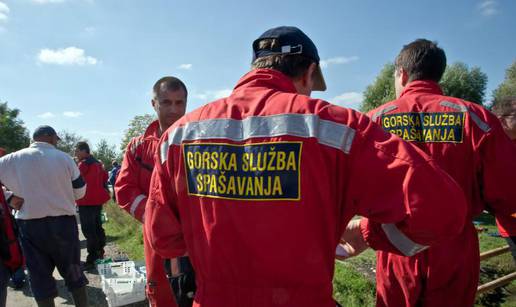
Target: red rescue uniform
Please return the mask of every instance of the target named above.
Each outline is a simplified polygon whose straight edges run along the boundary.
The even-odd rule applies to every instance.
[[[430,81],[413,81],[406,86],[399,99],[388,103],[370,112],[371,118],[382,126],[385,130],[397,135],[417,146],[427,153],[460,184],[466,196],[468,205],[464,229],[461,233],[410,258],[382,251],[377,251],[377,306],[473,306],[479,278],[479,248],[478,237],[471,220],[478,215],[486,208],[503,218],[509,218],[516,212],[516,190],[514,186],[516,179],[516,148],[504,132],[498,119],[491,113],[479,105],[455,98],[444,96],[438,84]],[[452,201],[448,208],[444,208],[436,219],[428,222],[440,223],[442,217],[448,214],[448,210],[456,210]],[[429,179],[424,184],[432,187],[433,181]],[[511,226],[516,221],[512,217]]]
[[[116,198],[119,206],[131,214],[134,218],[143,223],[145,217],[147,200],[152,172],[154,167],[154,157],[158,147],[159,137],[159,122],[155,121],[150,124],[145,133],[141,136],[133,138],[128,145],[124,155],[124,159],[115,184],[115,188]],[[145,258],[147,274],[147,296],[151,306],[177,306],[168,280],[166,274],[164,263],[164,259],[157,254],[150,246],[146,236],[143,236]]]
[[[462,230],[466,203],[459,186],[415,147],[384,131],[362,114],[299,94],[289,78],[276,70],[256,69],[244,76],[229,97],[208,104],[184,116],[164,133],[160,142],[160,155],[153,174],[145,222],[146,233],[156,251],[164,257],[173,258],[188,252],[196,273],[197,283],[194,306],[210,307],[257,306],[334,307],[332,288],[336,248],[347,224],[356,214],[368,217],[361,224],[364,236],[372,247],[399,253],[416,253],[428,245],[457,234]]]
[[[78,206],[95,206],[102,205],[110,199],[110,195],[107,186],[108,175],[103,166],[99,161],[92,156],[89,156],[79,162],[78,167],[83,178],[86,183],[86,192],[83,198],[75,201]]]

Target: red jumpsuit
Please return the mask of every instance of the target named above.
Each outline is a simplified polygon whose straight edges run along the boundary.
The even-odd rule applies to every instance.
[[[154,165],[154,159],[155,153],[158,147],[159,137],[159,121],[154,121],[147,129],[144,135],[133,138],[127,146],[121,168],[115,184],[115,191],[118,205],[132,215],[138,221],[143,222],[146,211],[146,206],[150,183],[151,176]],[[157,254],[151,247],[145,235],[143,237],[145,258],[147,274],[147,296],[151,306],[177,306],[166,274],[164,264],[164,259]]]
[[[413,81],[406,86],[399,99],[388,103],[370,112],[369,116],[386,130],[416,145],[427,153],[460,184],[466,197],[468,206],[464,230],[457,236],[450,236],[449,240],[433,246],[427,250],[413,257],[405,257],[383,251],[377,251],[377,306],[473,306],[479,278],[479,248],[478,237],[471,220],[486,208],[503,218],[512,218],[511,225],[515,224],[515,219],[510,217],[516,210],[516,158],[516,148],[504,132],[498,119],[492,114],[481,106],[455,98],[444,96],[438,84],[430,81]],[[442,209],[440,216],[431,222],[440,223],[443,216],[447,215],[449,210],[456,210],[452,201],[447,208]],[[434,183],[429,179],[424,183],[430,186]]]
[[[164,133],[160,142],[160,156],[153,174],[145,224],[146,233],[157,252],[168,258],[178,257],[187,250],[196,273],[197,283],[194,305],[203,307],[308,306],[335,307],[332,292],[335,251],[348,221],[357,214],[367,217],[362,223],[363,234],[372,247],[389,251],[411,254],[462,230],[466,203],[458,185],[415,147],[384,131],[362,114],[298,94],[291,80],[277,70],[259,69],[246,74],[239,82],[230,96],[206,105],[184,116]],[[433,222],[448,208],[452,209],[437,223]]]

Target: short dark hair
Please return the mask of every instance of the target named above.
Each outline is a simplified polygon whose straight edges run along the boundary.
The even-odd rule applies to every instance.
[[[446,56],[444,50],[437,46],[437,42],[433,42],[425,39],[418,39],[404,46],[396,58],[395,63],[396,69],[403,68],[408,73],[409,81],[420,80],[431,80],[437,82],[439,82],[446,68]]]
[[[293,79],[301,77],[308,69],[313,60],[305,56],[293,54],[276,54],[257,58],[252,62],[252,69],[267,68],[277,70],[289,77]],[[265,49],[272,49],[280,46],[278,39],[270,38],[272,39],[264,39],[259,42],[258,50]]]
[[[184,90],[185,94],[185,99],[188,95],[188,92],[186,87],[184,83],[179,79],[175,77],[170,76],[166,76],[161,78],[157,81],[156,82],[153,87],[153,94],[155,98],[162,89],[162,87],[165,87],[166,91],[176,91],[182,89]]]
[[[86,151],[89,155],[90,153],[90,148],[87,142],[83,141],[81,141],[77,143],[75,148],[78,150],[82,151]]]
[[[508,96],[510,97],[505,97],[501,99],[498,103],[494,104],[492,108],[493,113],[497,115],[498,116],[506,116],[511,114],[516,113],[516,96]]]

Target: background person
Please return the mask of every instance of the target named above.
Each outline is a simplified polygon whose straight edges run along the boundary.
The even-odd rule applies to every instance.
[[[478,235],[472,222],[485,208],[489,208],[498,216],[510,218],[516,211],[516,148],[506,136],[499,121],[495,116],[480,105],[444,95],[438,83],[446,69],[446,54],[436,43],[423,39],[418,39],[404,46],[395,60],[395,86],[397,99],[371,111],[368,115],[387,131],[396,134],[417,146],[428,154],[459,183],[463,190],[468,204],[465,219],[465,226],[461,233],[412,257],[405,257],[385,251],[377,251],[377,306],[473,306],[479,279],[480,264]],[[434,222],[438,221],[451,210],[455,210],[452,202]],[[433,181],[429,180],[424,184],[433,185]]]
[[[154,168],[154,160],[158,147],[158,143],[162,133],[185,113],[187,101],[187,89],[183,82],[177,78],[168,76],[160,79],[154,84],[152,104],[158,119],[150,124],[143,135],[132,139],[127,146],[119,175],[115,185],[115,192],[119,205],[136,219],[143,223],[146,214],[151,174]],[[147,275],[147,295],[152,306],[171,306],[175,304],[174,299],[165,269],[165,259],[158,255],[149,244],[148,239],[144,235],[144,246]],[[191,306],[193,301],[193,293],[195,289],[194,273],[187,256],[170,260],[170,270],[175,297],[179,306]]]
[[[86,186],[77,166],[69,155],[55,148],[59,138],[53,128],[49,126],[39,126],[33,133],[34,142],[28,147],[0,158],[0,181],[17,196],[23,199],[23,204],[18,206],[16,216],[17,222],[20,228],[22,246],[28,270],[31,289],[38,306],[43,307],[54,306],[54,299],[57,295],[56,282],[52,275],[56,267],[63,278],[67,287],[72,294],[76,306],[88,306],[88,301],[85,286],[88,282],[80,267],[80,248],[77,223],[75,216],[75,200],[81,198],[85,194]]]
[[[85,141],[76,143],[75,156],[78,161],[78,166],[82,177],[86,183],[86,192],[83,198],[76,201],[79,211],[81,229],[87,241],[87,251],[88,253],[84,267],[87,270],[94,268],[96,259],[102,259],[104,255],[104,248],[106,244],[106,238],[104,230],[102,226],[101,217],[102,206],[110,199],[110,195],[107,185],[108,175],[101,163],[91,155],[89,146]]]

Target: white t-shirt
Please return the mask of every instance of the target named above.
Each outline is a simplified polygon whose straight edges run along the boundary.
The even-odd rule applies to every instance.
[[[24,198],[24,204],[16,214],[16,218],[26,220],[52,216],[75,215],[75,197],[80,198],[85,193],[77,193],[72,186],[72,182],[80,177],[80,171],[71,157],[67,154],[57,149],[53,145],[43,142],[35,142],[28,147],[0,158],[0,180],[14,195]],[[85,190],[85,185],[78,190]]]

